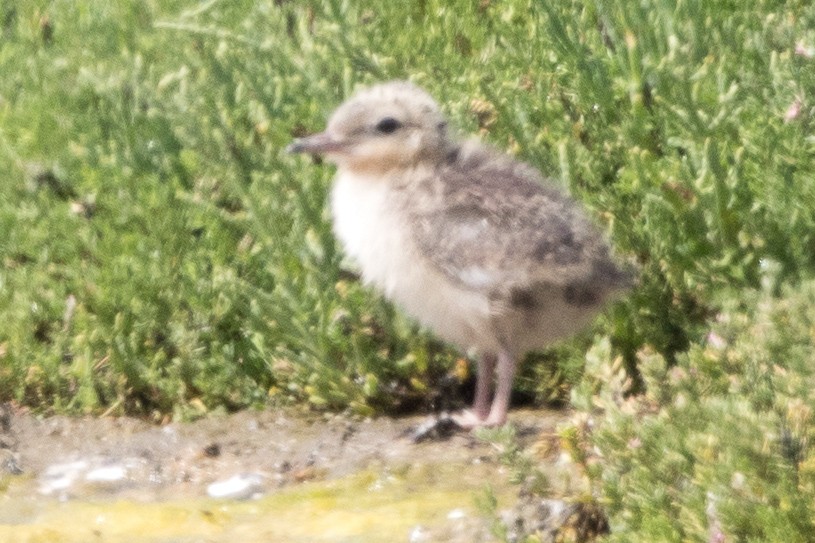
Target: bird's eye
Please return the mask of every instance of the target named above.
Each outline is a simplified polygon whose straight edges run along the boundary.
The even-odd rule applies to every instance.
[[[376,126],[376,130],[381,133],[388,134],[392,133],[402,126],[401,122],[391,117],[385,117],[378,122]]]

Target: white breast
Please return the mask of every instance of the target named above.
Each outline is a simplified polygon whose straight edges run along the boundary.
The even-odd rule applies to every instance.
[[[338,175],[332,193],[332,211],[335,233],[342,243],[347,253],[359,263],[365,280],[375,284],[390,296],[395,286],[394,282],[398,279],[398,266],[401,260],[400,255],[405,249],[404,227],[390,209],[390,191],[387,185],[377,179],[347,175]]]
[[[335,233],[349,255],[359,263],[364,281],[375,285],[411,315],[442,337],[464,349],[493,350],[498,346],[489,322],[489,302],[486,297],[470,290],[463,289],[449,282],[415,247],[411,239],[408,218],[403,210],[397,206],[390,185],[382,180],[340,173],[334,183],[331,202]]]

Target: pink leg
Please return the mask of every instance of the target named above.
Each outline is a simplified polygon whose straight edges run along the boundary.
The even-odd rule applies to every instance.
[[[477,377],[475,395],[472,411],[480,421],[488,417],[490,410],[490,402],[492,394],[492,384],[494,377],[497,358],[495,354],[491,353],[486,353],[478,360]]]
[[[464,428],[472,428],[483,426],[490,413],[490,406],[492,395],[493,382],[497,360],[497,356],[493,353],[485,353],[478,361],[475,396],[472,409],[456,414],[453,418],[458,425]]]
[[[481,423],[486,426],[501,426],[506,422],[512,387],[517,367],[517,360],[511,354],[504,350],[498,354],[497,367],[497,383],[495,395],[488,417]]]

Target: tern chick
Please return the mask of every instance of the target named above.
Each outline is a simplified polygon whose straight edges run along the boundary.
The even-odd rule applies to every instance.
[[[356,94],[333,113],[324,132],[293,141],[289,151],[322,155],[338,166],[331,197],[334,231],[349,255],[358,261],[363,279],[443,339],[478,357],[476,390],[473,407],[456,418],[463,427],[504,425],[518,361],[527,351],[540,349],[575,333],[597,313],[606,301],[628,288],[632,278],[614,263],[604,238],[576,203],[530,166],[475,141],[459,141],[450,135],[445,117],[432,97],[412,83],[396,81],[373,86]]]

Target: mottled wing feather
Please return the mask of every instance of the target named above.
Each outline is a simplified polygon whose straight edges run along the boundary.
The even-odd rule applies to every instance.
[[[575,203],[558,189],[542,180],[535,170],[508,157],[495,154],[482,148],[475,148],[463,156],[458,156],[439,171],[437,180],[427,186],[442,187],[435,197],[418,194],[423,203],[411,207],[417,210],[413,218],[414,238],[420,250],[451,280],[468,288],[492,293],[497,290],[508,292],[543,283],[565,287],[585,284],[605,268],[609,271],[615,269],[609,260],[606,247],[597,231]]]

